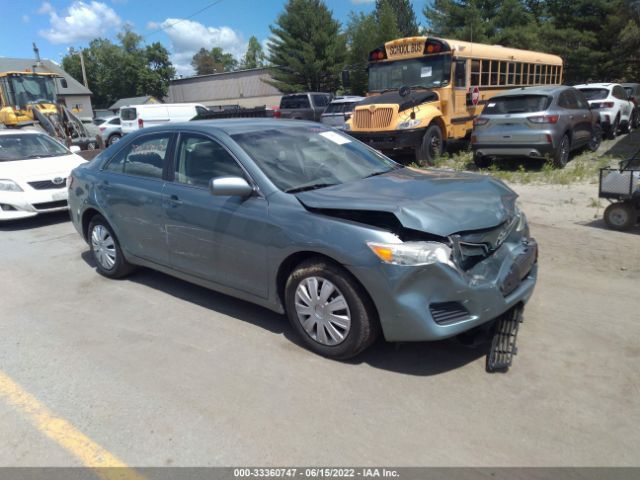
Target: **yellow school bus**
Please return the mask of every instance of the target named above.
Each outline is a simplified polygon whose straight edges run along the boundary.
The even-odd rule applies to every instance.
[[[454,40],[419,36],[389,41],[369,54],[368,78],[369,82],[367,98],[358,104],[345,126],[349,134],[381,151],[410,150],[415,152],[416,161],[431,163],[443,150],[446,141],[468,137],[473,127],[473,120],[481,111],[487,100],[500,91],[525,86],[562,84],[563,64],[561,57],[543,53]]]

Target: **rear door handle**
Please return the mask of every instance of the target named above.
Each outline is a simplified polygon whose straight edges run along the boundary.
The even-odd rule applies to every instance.
[[[169,206],[174,207],[178,206],[183,204],[183,201],[176,195],[170,195],[169,200]]]

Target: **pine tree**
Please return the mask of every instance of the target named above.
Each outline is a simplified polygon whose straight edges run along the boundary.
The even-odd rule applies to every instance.
[[[347,67],[350,72],[350,79],[351,81],[350,92],[355,95],[362,95],[366,93],[368,85],[367,65],[369,53],[374,49],[380,45],[378,36],[374,33],[378,31],[378,25],[374,14],[366,14],[362,13],[356,14],[352,12],[350,16],[350,20],[347,29],[347,40],[349,49],[348,60],[349,65]]]
[[[258,40],[255,36],[251,36],[249,40],[248,45],[247,51],[240,65],[240,69],[249,69],[263,67],[264,63],[265,56],[261,45]]]
[[[382,44],[388,41],[399,38],[403,36],[398,28],[397,22],[397,18],[391,3],[386,0],[380,0],[380,6],[375,12],[377,19],[378,26],[377,31],[372,33],[376,38],[378,43]]]
[[[344,64],[346,53],[345,37],[340,31],[341,25],[333,16],[322,0],[288,0],[283,13],[279,15],[275,25],[269,26],[273,35],[269,58],[273,80],[268,82],[285,93],[300,91],[316,91],[335,92],[339,85],[339,74]]]
[[[383,3],[387,3],[395,13],[397,30],[403,38],[404,37],[415,36],[419,34],[419,30],[415,13],[411,4],[410,0],[376,0],[376,11],[380,12]]]

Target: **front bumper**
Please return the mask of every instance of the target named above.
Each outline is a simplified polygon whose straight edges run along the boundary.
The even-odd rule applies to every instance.
[[[60,190],[45,190],[29,192],[0,192],[0,221],[14,220],[32,217],[42,213],[47,213],[68,210],[68,197],[67,188]]]
[[[414,148],[420,145],[424,136],[426,129],[422,128],[420,129],[412,129],[391,131],[379,132],[347,131],[344,132],[377,150],[384,150],[388,151],[398,149],[403,149]]]
[[[352,267],[353,272],[369,292],[378,310],[384,337],[389,341],[431,341],[452,337],[491,321],[515,306],[525,304],[533,293],[537,277],[537,245],[534,240],[505,243],[492,254],[467,271],[461,271],[444,264],[435,264],[424,267],[411,267],[380,264],[373,275],[370,267]],[[440,313],[445,305],[459,305],[463,313],[456,315]],[[530,261],[523,263],[519,260],[527,256]]]
[[[553,155],[554,151],[553,145],[549,143],[537,144],[516,144],[484,143],[473,143],[472,147],[474,154],[483,156],[500,157],[510,157],[521,156],[535,158],[542,158]]]

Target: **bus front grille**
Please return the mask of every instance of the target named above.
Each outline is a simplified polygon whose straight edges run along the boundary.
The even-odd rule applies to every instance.
[[[354,117],[354,126],[358,129],[382,129],[387,128],[390,126],[393,116],[393,108],[385,107],[374,109],[373,111],[365,107],[366,108],[356,109]]]

